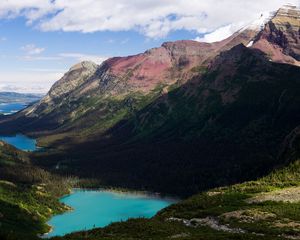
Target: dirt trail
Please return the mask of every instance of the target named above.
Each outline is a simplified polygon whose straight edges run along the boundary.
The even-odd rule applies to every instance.
[[[290,188],[287,188],[280,190],[264,193],[259,194],[254,197],[247,200],[245,200],[249,203],[258,203],[267,201],[284,202],[288,202],[293,203],[300,202],[300,187],[294,187]]]

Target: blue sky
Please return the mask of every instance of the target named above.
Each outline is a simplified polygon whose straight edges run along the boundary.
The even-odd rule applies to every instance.
[[[138,32],[133,30],[125,31],[100,31],[91,33],[73,32],[55,31],[45,32],[40,30],[26,25],[26,20],[22,17],[11,19],[4,19],[0,21],[0,92],[1,90],[1,82],[5,84],[3,91],[45,92],[53,83],[61,77],[63,72],[67,71],[71,66],[82,60],[91,60],[100,63],[103,59],[115,56],[125,56],[139,53],[151,48],[159,46],[166,41],[172,41],[184,39],[193,39],[200,35],[196,31],[190,31],[180,30],[173,32],[162,38],[149,38]],[[39,82],[37,88],[28,89],[25,83],[30,81]],[[39,81],[35,79],[39,76],[45,76]],[[40,51],[29,53],[35,49],[40,49]],[[4,79],[1,76],[9,78]],[[33,79],[26,79],[31,77]],[[17,85],[22,87],[15,87]]]
[[[216,0],[212,1],[196,0],[145,0],[141,1],[127,0],[42,0],[0,0],[0,91],[39,92],[46,92],[54,82],[60,78],[64,72],[77,62],[84,60],[92,60],[98,63],[109,57],[131,55],[139,53],[151,48],[160,46],[163,42],[185,39],[196,39],[200,41],[215,41],[223,38],[237,30],[242,26],[258,18],[262,12],[274,10],[286,2],[295,4],[299,1],[271,0],[264,1],[263,7],[260,1]]]

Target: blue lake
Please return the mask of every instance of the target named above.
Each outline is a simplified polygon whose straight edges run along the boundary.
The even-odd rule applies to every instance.
[[[0,103],[0,113],[6,115],[12,114],[17,112],[23,109],[27,106],[27,104],[21,103]]]
[[[0,140],[7,142],[7,143],[12,145],[21,150],[26,151],[34,151],[37,149],[36,144],[36,140],[21,134],[18,134],[14,136],[1,136],[0,134]]]
[[[21,134],[18,134],[14,136],[1,136],[0,134],[0,140],[7,142],[7,143],[12,145],[21,150],[28,151],[34,151],[37,149],[36,144],[36,140]],[[28,105],[24,103],[0,103],[0,113],[7,115],[12,114],[23,109]]]
[[[61,199],[62,202],[72,207],[75,210],[59,215],[55,216],[47,223],[53,228],[51,232],[45,236],[47,237],[60,236],[76,231],[87,230],[97,227],[103,227],[108,225],[113,222],[117,222],[131,218],[137,218],[142,217],[149,218],[155,215],[160,210],[175,202],[175,200],[130,193],[119,193],[108,191],[96,191],[74,190],[73,193]]]

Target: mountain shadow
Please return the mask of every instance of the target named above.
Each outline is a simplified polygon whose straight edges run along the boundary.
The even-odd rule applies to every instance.
[[[243,45],[239,45],[219,55],[206,69],[206,73],[195,77],[184,85],[162,96],[139,111],[127,120],[122,120],[98,139],[72,146],[65,152],[46,156],[42,154],[36,156],[36,163],[48,168],[54,168],[59,164],[59,172],[67,174],[71,173],[83,177],[99,179],[104,184],[143,189],[186,196],[212,187],[226,185],[256,178],[267,173],[275,167],[293,159],[297,152],[291,152],[291,147],[298,143],[297,136],[291,138],[290,134],[294,132],[300,122],[300,68],[295,66],[271,62],[263,53],[258,50],[247,48]]]

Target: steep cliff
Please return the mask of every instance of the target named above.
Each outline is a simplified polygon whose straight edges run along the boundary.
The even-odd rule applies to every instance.
[[[259,49],[267,54],[272,61],[290,64],[300,66],[300,43],[299,45],[300,37],[300,10],[296,7],[287,5],[281,8],[277,11],[272,19],[268,22],[263,30],[259,34],[255,40],[253,46],[253,48]]]

